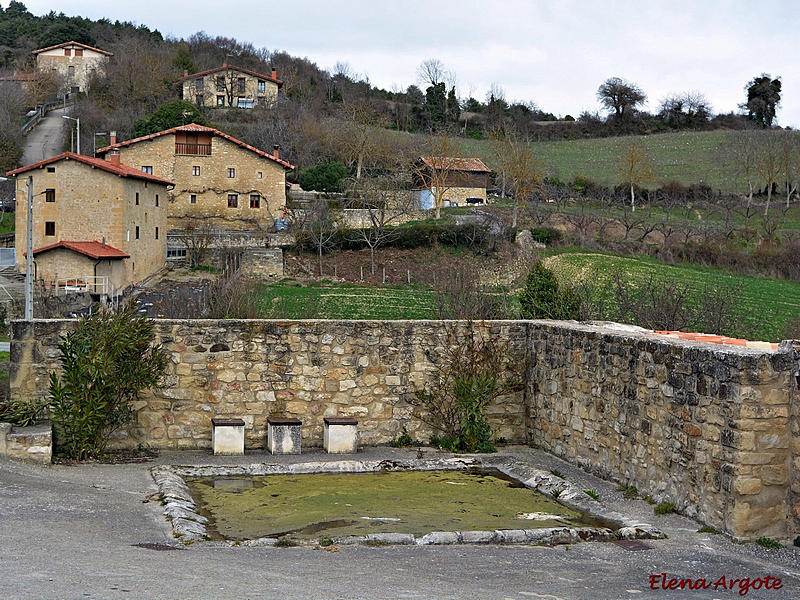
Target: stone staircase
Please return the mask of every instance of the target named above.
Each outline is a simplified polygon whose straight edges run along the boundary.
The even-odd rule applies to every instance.
[[[5,267],[0,269],[0,277],[12,282],[19,282],[21,283],[25,281],[25,274],[18,271],[13,267]]]

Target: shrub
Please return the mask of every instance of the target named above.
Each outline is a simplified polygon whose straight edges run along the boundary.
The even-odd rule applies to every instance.
[[[561,240],[562,236],[561,231],[550,227],[537,227],[529,229],[534,241],[547,245],[552,245]]]
[[[147,135],[189,123],[196,123],[200,125],[208,125],[206,120],[196,105],[183,100],[174,100],[163,105],[153,113],[144,116],[137,120],[134,126],[134,136],[138,137]]]
[[[521,388],[521,374],[524,362],[513,356],[492,337],[480,335],[471,324],[464,334],[449,329],[443,355],[434,356],[429,352],[425,353],[436,369],[436,379],[424,388],[416,390],[410,403],[419,409],[416,416],[441,434],[431,438],[431,444],[452,451],[479,452],[493,452],[492,431],[486,415],[486,410],[498,397]]]
[[[403,426],[402,432],[399,436],[390,442],[390,446],[395,447],[407,447],[415,445],[413,438],[408,434],[407,429]]]
[[[756,544],[768,549],[778,549],[782,547],[781,543],[774,539],[764,536],[762,536],[756,540]]]
[[[543,265],[542,261],[537,261],[534,265],[526,280],[525,287],[520,297],[520,305],[523,318],[532,319],[554,319],[561,320],[578,318],[580,314],[580,298],[574,290],[560,286],[553,272]]]
[[[341,162],[333,161],[306,168],[301,170],[297,181],[304,190],[313,190],[323,192],[341,192],[341,182],[347,175],[347,169]]]
[[[668,501],[664,501],[654,506],[654,515],[663,515],[670,514],[675,512],[676,507],[674,503]]]
[[[135,304],[130,304],[118,312],[102,311],[81,319],[76,330],[65,335],[60,344],[62,373],[60,378],[54,371],[50,376],[50,397],[57,451],[66,457],[80,460],[88,458],[102,456],[112,433],[132,418],[130,404],[144,389],[156,387],[167,366],[167,354],[160,346],[152,344],[154,336],[152,323],[138,314]]]
[[[5,422],[10,423],[15,426],[23,427],[32,425],[38,422],[43,416],[48,403],[48,400],[43,400],[25,401],[17,399],[6,398],[0,400],[0,422]]]

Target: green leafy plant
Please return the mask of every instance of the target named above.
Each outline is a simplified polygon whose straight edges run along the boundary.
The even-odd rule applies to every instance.
[[[561,286],[558,282],[554,273],[540,261],[536,261],[526,280],[525,286],[520,296],[520,306],[523,318],[530,319],[552,319],[565,320],[578,318],[580,314],[581,301],[579,296],[574,290]]]
[[[622,494],[624,498],[628,499],[632,499],[637,498],[639,494],[638,489],[634,486],[630,485],[628,486],[622,485],[617,488]]]
[[[583,491],[585,492],[584,493],[596,501],[599,501],[600,497],[598,493],[595,490],[591,489],[587,489]]]
[[[33,425],[42,419],[46,408],[48,404],[48,400],[35,400],[27,401],[16,399],[7,398],[5,399],[0,399],[0,422],[5,422],[10,423],[15,426],[23,427]]]
[[[698,528],[698,533],[706,533],[716,535],[720,533],[718,530],[712,527],[708,526],[704,526],[699,529]]]
[[[564,479],[564,475],[558,470],[554,469],[551,469],[550,472],[553,476],[563,479]]]
[[[332,538],[328,537],[321,537],[319,540],[319,545],[323,547],[325,547],[332,546],[334,542]]]
[[[774,539],[764,536],[762,536],[756,540],[756,544],[768,549],[777,549],[782,547],[781,543]]]
[[[278,538],[278,539],[275,545],[277,547],[292,547],[298,545],[292,540],[286,536],[282,536]]]
[[[676,509],[676,507],[674,503],[668,501],[664,501],[654,506],[654,515],[664,515],[674,513]]]
[[[103,455],[112,433],[132,419],[130,402],[136,399],[142,390],[156,387],[167,366],[167,353],[158,345],[153,345],[154,335],[152,322],[137,314],[137,307],[131,304],[118,312],[102,311],[81,319],[77,329],[64,335],[60,344],[62,373],[60,377],[53,371],[50,376],[50,404],[57,452],[66,457],[79,460]]]
[[[416,408],[415,415],[438,432],[431,440],[432,444],[454,452],[492,452],[496,450],[492,442],[492,430],[486,414],[487,408],[499,397],[521,388],[521,371],[524,361],[509,355],[508,349],[499,345],[494,337],[476,329],[470,321],[465,331],[461,331],[458,326],[448,326],[447,335],[441,354],[425,353],[436,369],[435,380],[422,389],[416,389],[410,402]]]
[[[800,536],[797,536],[793,541],[793,545],[796,547],[800,547]]]
[[[407,447],[415,445],[414,439],[409,435],[405,426],[404,426],[400,435],[396,438],[390,442],[390,446],[395,447]]]

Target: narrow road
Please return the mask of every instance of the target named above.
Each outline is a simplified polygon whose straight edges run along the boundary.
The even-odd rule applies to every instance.
[[[66,122],[62,117],[65,113],[63,108],[51,110],[44,119],[31,130],[26,139],[21,164],[26,165],[32,164],[61,153],[63,141],[62,133]]]

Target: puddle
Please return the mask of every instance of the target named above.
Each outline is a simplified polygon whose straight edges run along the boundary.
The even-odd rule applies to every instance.
[[[303,538],[388,533],[408,533],[421,536],[433,531],[456,531],[566,527],[599,527],[606,523],[559,503],[555,499],[524,487],[518,482],[493,472],[439,471],[407,471],[346,474],[275,475],[240,478],[223,477],[186,479],[202,515],[209,519],[208,533],[214,539],[242,540],[287,535]]]

